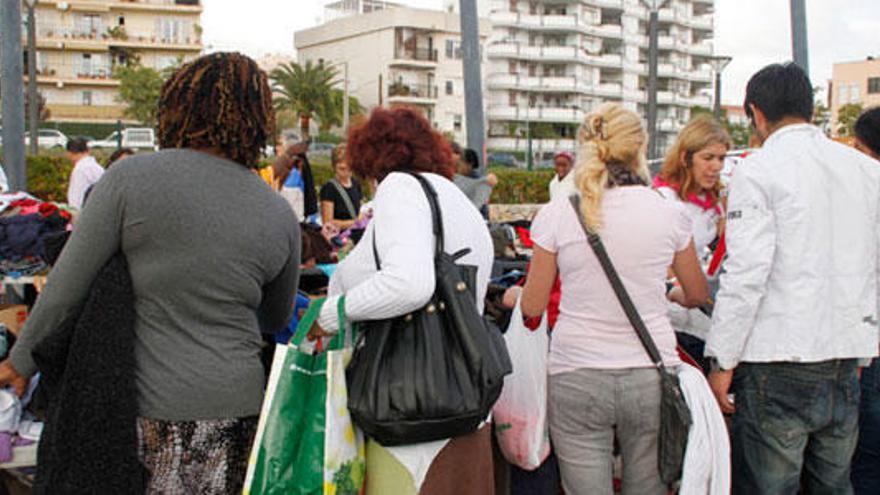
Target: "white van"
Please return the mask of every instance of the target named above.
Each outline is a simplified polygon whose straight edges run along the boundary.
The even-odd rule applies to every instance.
[[[122,130],[122,147],[136,149],[149,149],[157,151],[158,147],[154,130],[150,128],[127,128]],[[116,131],[105,139],[101,140],[93,141],[89,144],[91,148],[116,148],[118,144],[118,132]]]

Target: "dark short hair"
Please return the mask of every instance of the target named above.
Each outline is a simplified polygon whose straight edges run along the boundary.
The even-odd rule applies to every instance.
[[[863,112],[857,120],[854,127],[855,135],[861,142],[877,155],[880,155],[880,107],[874,107]]]
[[[751,77],[747,85],[744,109],[749,118],[753,119],[753,113],[750,105],[757,106],[770,122],[777,122],[786,117],[796,117],[811,121],[813,114],[813,89],[809,78],[802,68],[790,62],[783,64],[773,64],[765,67]]]
[[[275,115],[267,76],[251,58],[238,53],[219,52],[200,57],[177,70],[163,85],[158,104],[159,111],[157,136],[161,148],[206,148],[219,150],[228,159],[249,167],[256,167],[267,142],[275,134]]]
[[[459,143],[455,142],[457,141],[452,141],[450,144],[451,152],[458,155],[462,155],[462,148]]]
[[[135,154],[134,150],[130,148],[120,148],[113,152],[108,159],[105,168],[108,168],[116,162],[122,158],[126,156],[130,156]]]
[[[473,171],[479,169],[480,165],[479,157],[476,151],[470,148],[464,149],[463,158],[464,162],[470,166]]]
[[[420,111],[406,107],[387,109],[378,107],[371,113],[370,118],[351,131],[348,139],[346,159],[353,172],[362,177],[381,179],[395,171],[433,172],[451,179],[454,174],[451,148],[445,137],[436,131]]]
[[[66,151],[73,153],[84,153],[89,151],[88,143],[86,139],[81,137],[76,137],[69,140],[66,145]]]

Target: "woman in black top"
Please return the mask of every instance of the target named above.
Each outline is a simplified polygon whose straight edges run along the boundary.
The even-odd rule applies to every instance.
[[[341,144],[334,149],[332,156],[332,163],[335,173],[335,177],[321,188],[320,195],[320,203],[323,224],[333,224],[341,230],[345,230],[353,225],[359,216],[360,205],[363,196],[360,185],[352,176],[352,172],[345,159],[345,146]]]

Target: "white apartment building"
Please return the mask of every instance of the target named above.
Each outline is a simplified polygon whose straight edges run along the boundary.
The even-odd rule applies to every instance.
[[[641,0],[489,0],[491,4],[492,37],[487,49],[488,62],[482,70],[488,81],[487,115],[489,122],[488,148],[492,150],[524,152],[527,148],[526,126],[529,122],[533,153],[544,155],[561,150],[574,150],[577,129],[587,111],[604,102],[617,101],[646,117],[648,66],[648,10]],[[662,153],[671,143],[678,131],[690,118],[690,109],[695,106],[711,107],[713,74],[711,67],[714,0],[669,0],[659,12],[659,38],[658,149]]]
[[[327,22],[317,27],[295,32],[294,41],[299,62],[324,60],[328,64],[337,64],[341,80],[344,73],[344,63],[348,66],[350,95],[357,97],[364,107],[404,105],[420,108],[437,129],[452,134],[460,143],[466,140],[464,89],[460,27],[460,18],[456,13],[408,8],[391,3],[365,0],[344,0],[327,6]],[[487,20],[480,22],[481,39],[485,41],[492,30]]]

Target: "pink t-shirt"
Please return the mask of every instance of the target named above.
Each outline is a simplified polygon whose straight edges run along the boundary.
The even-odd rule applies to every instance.
[[[615,369],[653,366],[630,324],[580,226],[576,214],[567,197],[561,197],[544,206],[533,221],[531,232],[533,241],[544,249],[556,253],[562,288],[560,315],[551,339],[549,374],[556,374],[582,368]],[[652,336],[666,364],[671,367],[680,363],[676,350],[676,338],[667,316],[668,308],[665,292],[667,269],[672,263],[675,253],[686,249],[691,239],[692,221],[680,204],[666,200],[655,191],[641,185],[609,189],[602,198],[603,226],[600,234],[611,259],[630,296]]]

